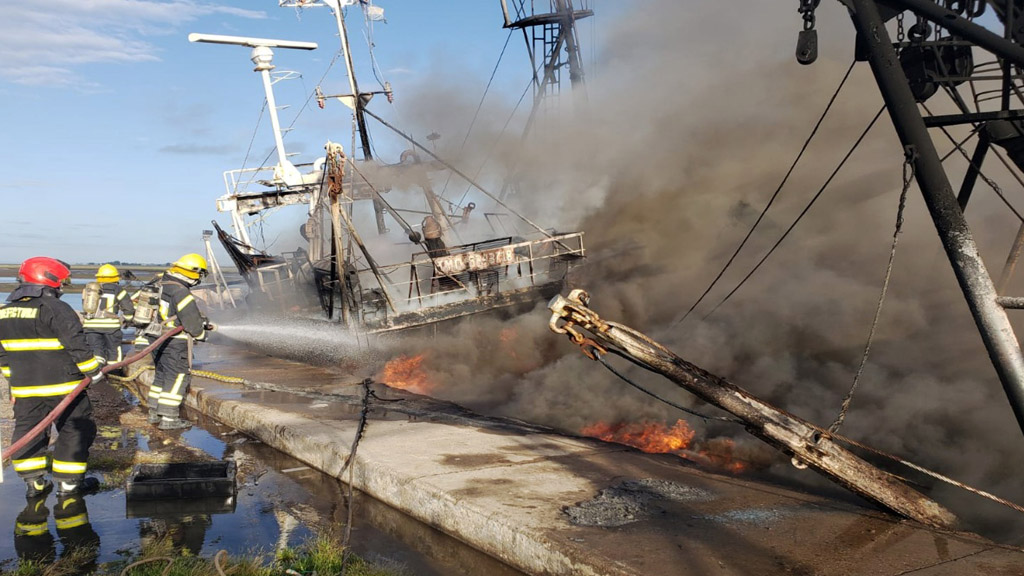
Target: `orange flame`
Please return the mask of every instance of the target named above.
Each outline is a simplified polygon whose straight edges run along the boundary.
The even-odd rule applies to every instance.
[[[669,427],[664,424],[655,422],[624,423],[610,424],[600,422],[581,428],[581,434],[587,436],[634,447],[648,453],[673,453],[683,458],[700,462],[734,473],[739,473],[748,469],[747,463],[737,459],[735,442],[727,438],[716,438],[707,442],[696,451],[691,449],[696,432],[683,420],[677,420],[674,426]]]
[[[661,423],[649,422],[608,424],[600,422],[583,428],[580,434],[598,438],[605,441],[623,444],[635,447],[645,452],[654,453],[670,453],[685,450],[689,447],[695,433],[684,420],[677,420],[676,424],[670,428]]]
[[[393,387],[424,395],[430,394],[436,387],[434,383],[430,382],[422,365],[425,358],[425,353],[414,356],[401,355],[389,361],[384,367],[378,379]]]

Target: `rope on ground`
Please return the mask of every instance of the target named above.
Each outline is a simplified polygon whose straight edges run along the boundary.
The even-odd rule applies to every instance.
[[[354,460],[362,437],[364,433],[370,409],[370,398],[375,396],[370,386],[374,381],[368,377],[361,382],[363,390],[363,399],[358,426],[350,449],[350,453],[339,473],[339,478],[346,470],[349,472],[347,501],[348,515],[342,544],[343,550],[341,575],[344,575],[350,553],[349,543],[352,529],[354,502],[354,480],[353,476],[354,467],[350,466]]]
[[[168,562],[160,576],[167,576],[171,570],[174,563],[174,559],[167,556],[160,556],[145,559],[134,562],[128,565],[120,572],[120,576],[126,576],[130,570],[138,566],[159,561],[164,561]]]
[[[845,420],[855,392],[867,362],[873,340],[890,282],[898,242],[904,222],[904,212],[909,188],[915,176],[915,170],[916,152],[909,145],[905,151],[905,162],[903,168],[903,183],[897,212],[895,229],[892,240],[890,253],[881,291],[860,363],[854,377],[851,387],[843,399],[840,411],[833,423],[828,428],[829,432],[833,434],[837,432]]]
[[[227,557],[227,551],[221,548],[215,555],[213,559],[213,563],[216,570],[219,576],[227,576],[221,564],[223,559]]]

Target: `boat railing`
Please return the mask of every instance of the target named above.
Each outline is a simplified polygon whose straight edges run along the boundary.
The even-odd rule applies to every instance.
[[[261,166],[257,167],[245,168],[224,171],[223,176],[226,192],[226,196],[235,196],[249,193],[262,194],[267,190],[250,190],[249,187],[256,184],[267,187],[272,187],[283,189],[290,188],[274,176],[276,166]],[[295,167],[306,174],[315,176],[314,180],[319,180],[319,172],[322,168],[322,161],[313,163],[295,164]],[[309,184],[302,184],[299,188],[308,188]]]
[[[477,298],[488,297],[562,281],[569,270],[585,256],[582,232],[554,235],[534,240],[525,240],[508,237],[448,248],[442,251],[426,251],[413,254],[408,261],[379,267],[378,271],[392,279],[403,270],[408,270],[408,280],[388,282],[388,290],[394,305],[394,311],[388,311],[387,297],[379,287],[364,291],[361,299],[364,316],[383,316],[423,310],[432,307],[458,303]],[[358,270],[364,278],[373,272],[368,268]]]

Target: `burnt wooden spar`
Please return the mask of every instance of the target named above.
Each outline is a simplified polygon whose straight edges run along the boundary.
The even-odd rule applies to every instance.
[[[796,459],[857,494],[896,513],[929,526],[946,529],[955,528],[957,517],[939,504],[912,489],[895,476],[875,467],[841,446],[828,435],[827,431],[758,398],[726,380],[686,361],[643,334],[625,326],[603,320],[589,308],[589,298],[585,291],[576,289],[566,297],[558,295],[549,304],[552,315],[549,325],[554,332],[566,334],[589,355],[602,354],[606,346],[617,349],[654,371],[663,375],[695,395],[741,419],[751,434],[795,457]],[[585,336],[579,329],[588,331],[592,337]]]
[[[872,0],[842,0],[849,8],[858,36],[859,55],[868,60],[900,140],[914,167],[914,174],[955,274],[1020,427],[1024,431],[1024,356],[1005,309],[1000,303],[995,285],[985,266],[918,107],[918,103],[880,13],[880,3]],[[1024,49],[1009,39],[1004,39],[944,8],[926,0],[893,0],[885,5],[908,9],[989,50],[1001,58],[1019,65],[1024,64]],[[960,195],[965,204],[971,187],[965,186]]]

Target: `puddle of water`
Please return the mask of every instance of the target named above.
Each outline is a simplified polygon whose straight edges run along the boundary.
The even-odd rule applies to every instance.
[[[348,518],[346,486],[263,444],[239,434],[208,419],[200,417],[200,425],[180,433],[181,442],[205,452],[214,459],[235,459],[240,471],[238,493],[234,499],[220,499],[126,502],[123,488],[84,497],[91,528],[99,539],[98,562],[116,561],[140,549],[143,543],[161,537],[169,537],[175,544],[207,558],[223,548],[231,554],[270,552],[285,546],[298,546],[317,533],[331,533],[340,538]],[[464,575],[522,576],[521,573],[357,491],[354,495],[353,524],[350,546],[359,556],[390,566],[404,566],[409,573],[423,576]],[[0,529],[9,535],[0,537],[0,571],[15,569],[19,558],[13,536],[18,516],[26,513],[24,485],[9,466],[4,471],[4,482],[0,484]],[[46,524],[47,532],[38,536],[37,544],[53,538],[56,555],[62,553],[69,535],[58,532],[55,518],[56,496],[50,493],[45,501],[46,510],[28,509],[44,515],[33,523]],[[103,432],[123,445],[145,450],[153,441],[144,433],[104,428]],[[24,551],[24,539],[20,537],[18,548]]]

